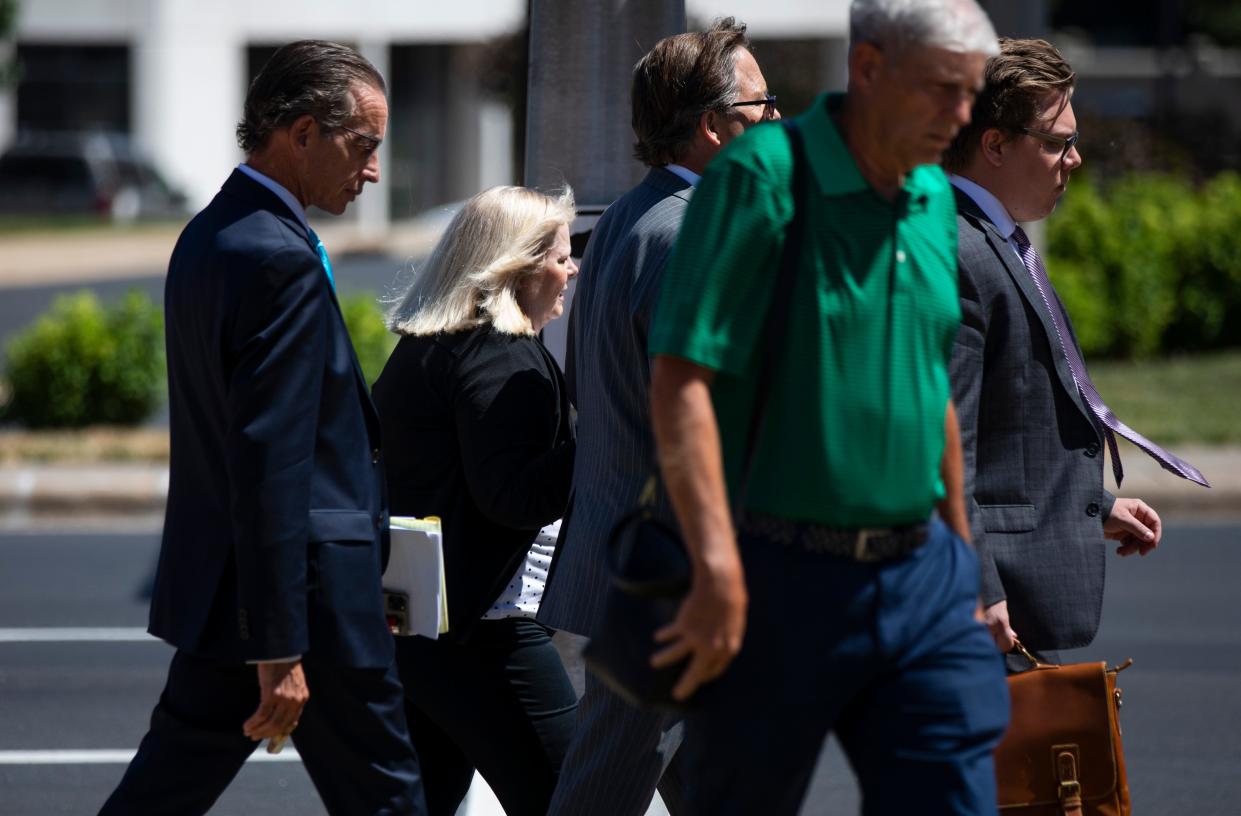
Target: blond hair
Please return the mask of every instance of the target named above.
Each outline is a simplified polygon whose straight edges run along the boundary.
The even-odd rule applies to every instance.
[[[502,333],[532,336],[535,332],[531,321],[518,304],[517,293],[523,281],[539,272],[561,226],[571,223],[575,216],[574,196],[568,184],[554,197],[523,187],[507,186],[493,187],[474,196],[458,212],[406,292],[396,298],[386,320],[389,330],[404,335],[426,335],[455,332],[489,324]]]

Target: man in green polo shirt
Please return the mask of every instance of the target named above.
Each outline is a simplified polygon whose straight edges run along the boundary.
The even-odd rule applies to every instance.
[[[935,163],[969,116],[987,56],[997,52],[994,30],[974,0],[854,0],[847,93],[823,96],[796,121],[805,144],[804,231],[784,346],[774,360],[759,358],[792,205],[792,148],[780,124],[757,126],[716,157],[690,205],[663,286],[652,329],[652,415],[662,469],[694,566],[692,587],[675,621],[658,634],[657,666],[689,660],[675,694],[697,694],[686,730],[688,796],[695,813],[797,813],[826,734],[834,730],[859,777],[868,813],[994,814],[996,799],[991,752],[1008,720],[1003,663],[976,616],[980,577],[962,497],[960,441],[946,373],[960,317],[956,285],[956,223],[952,189]],[[730,517],[730,490],[737,489],[760,367],[776,367],[741,514]]]

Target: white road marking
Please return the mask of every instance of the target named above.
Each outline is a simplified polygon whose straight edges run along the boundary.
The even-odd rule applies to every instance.
[[[136,750],[118,749],[91,749],[89,750],[0,750],[0,765],[66,765],[89,764],[128,764],[136,754]],[[248,758],[249,762],[300,762],[300,755],[290,747],[277,754],[268,754],[265,750],[259,749]]]
[[[0,628],[0,643],[92,642],[160,642],[143,628],[137,627],[28,627],[26,628]]]

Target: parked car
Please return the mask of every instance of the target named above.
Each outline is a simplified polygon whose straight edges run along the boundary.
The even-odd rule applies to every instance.
[[[117,222],[129,222],[139,219],[180,217],[186,214],[186,196],[168,186],[152,164],[139,154],[126,134],[98,132],[26,132],[19,135],[15,143],[0,156],[0,215],[25,215],[95,214]]]

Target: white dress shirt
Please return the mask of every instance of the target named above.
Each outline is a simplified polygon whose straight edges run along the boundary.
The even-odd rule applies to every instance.
[[[306,229],[310,229],[304,207],[284,186],[246,164],[242,163],[236,168],[272,192],[285,203]]]
[[[667,164],[666,169],[688,182],[692,187],[696,187],[702,176],[678,164]]]

